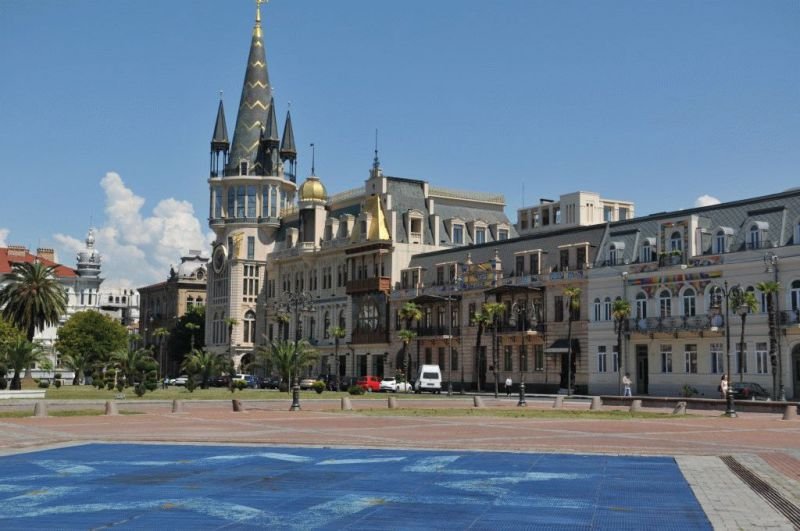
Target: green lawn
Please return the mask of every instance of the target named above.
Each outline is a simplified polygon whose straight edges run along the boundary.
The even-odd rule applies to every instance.
[[[401,409],[394,409],[345,411],[342,413],[370,416],[392,416],[447,417],[497,417],[520,418],[565,419],[612,419],[616,420],[637,419],[674,419],[692,415],[674,416],[668,413],[634,412],[613,410],[609,411],[576,410],[562,409],[543,409],[523,408],[507,409],[493,408],[479,409],[475,408],[432,409],[399,408]]]
[[[166,389],[158,389],[152,392],[148,392],[141,398],[137,397],[132,387],[123,391],[126,400],[172,400],[176,399],[193,400],[222,400],[234,398],[244,400],[263,400],[267,399],[284,400],[291,400],[291,394],[274,390],[266,390],[246,389],[232,393],[226,388],[213,388],[205,389],[196,388],[193,393],[182,387],[171,386]],[[113,400],[119,393],[115,390],[111,391],[85,386],[63,386],[59,388],[52,387],[47,389],[45,398],[50,399],[73,400]],[[320,394],[313,391],[301,391],[300,399],[338,399],[343,396],[350,396],[345,392],[340,393],[327,391]],[[387,394],[381,393],[369,393],[352,398],[386,399]],[[395,396],[409,397],[422,396],[430,398],[430,395],[400,394]]]

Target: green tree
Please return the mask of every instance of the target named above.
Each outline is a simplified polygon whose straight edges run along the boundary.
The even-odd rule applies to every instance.
[[[32,341],[37,330],[41,332],[46,326],[58,324],[59,320],[66,312],[67,299],[64,290],[55,276],[55,266],[46,266],[38,261],[33,263],[14,263],[11,272],[6,275],[5,284],[0,290],[0,308],[2,308],[2,316],[26,334],[27,341]]]
[[[484,303],[481,311],[486,317],[492,330],[492,353],[494,380],[494,397],[497,398],[499,394],[499,379],[498,336],[498,330],[500,323],[500,319],[506,310],[506,306],[498,301],[494,303]]]
[[[87,371],[91,366],[90,358],[89,354],[81,353],[75,353],[71,354],[65,354],[61,356],[61,364],[74,372],[73,385],[82,385],[85,379],[85,375]]]
[[[345,328],[338,326],[334,326],[329,329],[329,334],[334,338],[335,348],[335,355],[337,371],[336,374],[336,383],[337,391],[341,391],[341,385],[340,378],[341,370],[340,365],[339,350],[340,340],[345,337],[346,333]]]
[[[301,340],[297,342],[285,340],[276,340],[268,347],[257,347],[267,352],[273,366],[284,380],[291,383],[294,375],[298,370],[298,368],[306,366],[317,360],[318,354],[316,350],[305,340]]]
[[[139,349],[129,349],[117,351],[112,355],[111,360],[113,366],[117,369],[118,381],[122,383],[123,387],[129,387],[133,385],[136,380],[141,362],[146,358],[152,358],[151,350],[144,348]]]
[[[757,309],[757,301],[753,292],[740,289],[732,289],[730,296],[730,304],[739,315],[741,320],[739,350],[742,354],[746,350],[744,346],[745,330],[746,318],[749,313],[754,313]],[[740,363],[740,381],[743,381],[743,365]]]
[[[20,338],[6,343],[2,347],[2,357],[4,364],[14,372],[11,384],[11,390],[21,390],[21,381],[20,374],[24,371],[29,370],[34,364],[43,362],[46,356],[38,345],[24,338]]]
[[[563,292],[567,298],[568,320],[568,336],[567,340],[568,358],[567,377],[568,391],[568,395],[571,395],[574,382],[573,360],[572,337],[572,327],[573,321],[580,318],[580,298],[582,290],[578,287],[574,286],[567,286]]]
[[[405,324],[405,329],[410,331],[414,323],[419,321],[423,318],[423,313],[420,307],[416,303],[408,301],[404,304],[399,311],[399,317]],[[410,353],[406,345],[405,347],[405,353],[406,367],[405,367],[407,379],[410,383],[411,377],[411,364]],[[418,344],[417,353],[417,366],[419,366],[419,346]]]
[[[780,290],[780,283],[773,281],[765,281],[757,284],[756,288],[766,295],[767,301],[769,344],[770,357],[773,379],[773,399],[778,400],[780,384],[778,380],[780,371],[778,366],[783,362],[778,357],[777,353],[778,341],[778,322],[776,312],[776,303]]]
[[[182,367],[186,371],[190,378],[197,373],[201,376],[201,389],[208,389],[210,378],[218,374],[223,365],[224,361],[220,355],[209,352],[205,350],[195,349],[191,354],[184,359]]]
[[[158,367],[158,372],[157,376],[158,380],[162,380],[167,371],[166,370],[166,361],[164,355],[164,350],[165,344],[170,332],[166,327],[158,327],[153,334],[157,341],[159,350]]]
[[[612,315],[617,336],[618,375],[618,379],[619,393],[622,394],[622,374],[627,371],[627,360],[623,367],[622,358],[622,346],[623,334],[626,328],[626,324],[631,314],[631,306],[629,301],[617,298],[612,305]]]
[[[167,350],[170,357],[170,366],[176,367],[181,365],[185,357],[195,349],[201,349],[205,347],[205,306],[194,306],[179,318],[177,323],[168,337],[168,346]]]
[[[126,349],[128,342],[128,336],[126,328],[118,322],[98,312],[89,310],[76,313],[58,330],[55,347],[62,355],[62,359],[67,359],[85,371],[90,365],[107,365],[113,353]],[[84,376],[76,374],[80,379]]]

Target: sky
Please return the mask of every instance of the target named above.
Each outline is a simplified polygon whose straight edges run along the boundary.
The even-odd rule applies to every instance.
[[[439,187],[504,193],[512,222],[518,207],[579,190],[599,192],[603,197],[635,201],[637,216],[779,192],[800,185],[800,1],[674,0],[433,0],[272,0],[262,8],[268,66],[280,123],[290,104],[302,178],[310,174],[310,142],[316,145],[316,172],[331,193],[362,186],[371,165],[377,128],[381,163],[386,175],[427,180]],[[96,228],[106,285],[138,287],[165,279],[171,266],[189,249],[209,250],[208,207],[209,145],[221,90],[232,135],[255,14],[255,0],[193,0],[189,2],[145,0],[0,0],[0,243],[55,248],[60,262],[72,266],[90,225]]]

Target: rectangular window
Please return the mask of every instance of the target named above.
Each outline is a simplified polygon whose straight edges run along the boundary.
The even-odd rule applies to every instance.
[[[245,217],[245,191],[246,191],[244,186],[238,186],[236,194],[236,217],[241,218]]]
[[[586,256],[587,258],[587,251],[586,247],[577,247],[576,250],[576,265],[578,269],[584,269],[587,261]]]
[[[697,359],[697,344],[687,344],[685,347],[685,372],[691,374],[695,374],[698,372]]]
[[[612,371],[614,372],[618,372],[619,370],[619,353],[616,345],[615,344],[612,348]]]
[[[533,253],[529,255],[529,274],[534,275],[539,275],[539,253]]]
[[[227,201],[227,214],[226,212],[227,217],[234,217],[235,213],[236,198],[235,191],[235,187],[229,187],[227,194],[228,194]]]
[[[756,356],[757,374],[768,374],[768,361],[767,342],[762,342],[760,343],[756,343]]]
[[[597,358],[598,364],[598,372],[603,373],[607,372],[607,359],[606,346],[598,346]]]
[[[463,244],[463,225],[459,224],[453,224],[453,243],[459,245]]]
[[[252,218],[256,217],[256,186],[247,186],[247,217]]]
[[[603,220],[606,221],[614,221],[613,216],[613,207],[611,206],[604,206],[603,216]]]
[[[247,241],[247,259],[250,260],[254,260],[255,256],[255,237],[251,236],[248,236]]]
[[[561,271],[568,269],[569,265],[569,249],[562,249],[559,254],[560,258],[559,261]]]
[[[513,354],[513,347],[507,344],[504,348],[504,371],[513,371],[513,362],[512,358]]]
[[[214,217],[218,219],[218,218],[222,218],[222,210],[223,198],[222,196],[223,192],[222,187],[214,187]]]
[[[426,347],[425,350],[425,363],[428,364],[432,364],[432,351],[431,347]]]
[[[469,326],[475,326],[475,321],[474,323],[476,311],[476,303],[469,303],[468,308]]]
[[[723,350],[722,343],[712,343],[710,346],[710,350],[711,374],[719,374],[724,373],[724,363]]]
[[[661,357],[661,373],[672,373],[672,352],[671,345],[661,345],[660,349]]]
[[[436,284],[439,285],[443,285],[444,283],[444,266],[438,266],[437,269],[437,277]]]
[[[554,211],[553,216],[554,220],[554,224],[561,224],[562,222],[561,214],[561,210],[558,206],[553,208]]]
[[[507,240],[509,236],[509,231],[505,229],[499,229],[498,232],[498,240]]]
[[[515,274],[516,276],[520,276],[524,275],[524,256],[516,256],[515,259]]]
[[[550,212],[549,208],[543,208],[541,212],[541,225],[546,226],[550,224]]]
[[[476,244],[480,244],[485,243],[485,229],[483,228],[476,228],[475,231],[475,242]]]
[[[736,350],[736,374],[747,374],[747,356],[746,345],[744,352],[741,351],[741,347],[737,345]]]
[[[534,361],[534,371],[544,371],[544,354],[543,345],[539,344],[533,346]]]
[[[524,345],[519,348],[520,367],[520,371],[524,372],[528,372],[528,358],[527,349]]]
[[[629,216],[629,212],[627,207],[619,207],[618,211],[619,213],[619,220],[627,220]]]
[[[564,301],[562,296],[554,296],[554,322],[564,322]]]

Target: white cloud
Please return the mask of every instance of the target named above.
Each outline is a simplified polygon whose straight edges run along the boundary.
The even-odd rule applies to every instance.
[[[694,207],[701,207],[715,205],[721,203],[721,200],[709,195],[705,194],[699,197],[695,200]]]
[[[146,201],[128,188],[118,174],[109,171],[100,183],[105,193],[105,220],[103,225],[96,228],[95,245],[102,257],[102,276],[107,279],[103,287],[138,287],[163,280],[167,277],[170,265],[179,263],[179,257],[190,249],[207,250],[213,236],[203,232],[199,219],[195,216],[193,207],[189,202],[170,198],[159,201],[149,216],[141,213]],[[62,249],[70,251],[63,256],[73,256],[84,247],[84,236],[77,238],[71,235],[55,234],[54,238]],[[62,263],[72,265],[70,261],[62,259]]]
[[[7,247],[7,245],[6,240],[11,230],[3,228],[0,228],[0,247]]]

